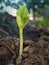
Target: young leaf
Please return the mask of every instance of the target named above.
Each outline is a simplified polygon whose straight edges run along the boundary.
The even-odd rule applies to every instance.
[[[28,13],[29,13],[26,7],[27,6],[23,6],[19,7],[19,8],[17,12],[17,21],[19,28],[24,28],[27,24],[29,20],[29,18]]]

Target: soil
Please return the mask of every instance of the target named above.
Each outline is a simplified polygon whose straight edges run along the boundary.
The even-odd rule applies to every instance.
[[[1,28],[0,29],[0,65],[49,65],[49,27],[47,28],[39,28],[31,26],[27,26],[24,30],[24,42],[23,55],[21,56],[20,57],[18,51],[19,53],[19,35],[18,34],[12,35],[8,34],[10,33],[5,30]]]

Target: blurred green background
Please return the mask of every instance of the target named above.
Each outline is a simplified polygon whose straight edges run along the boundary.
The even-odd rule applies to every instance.
[[[17,27],[16,16],[16,12],[20,5],[21,6],[26,6],[28,8],[29,12],[29,16],[30,22],[33,24],[31,25],[35,25],[41,27],[49,27],[49,0],[0,0],[0,27],[4,29],[9,32],[10,31],[13,33],[11,34],[16,34],[12,31],[16,31],[15,30]],[[18,30],[17,29],[17,31],[18,31]]]

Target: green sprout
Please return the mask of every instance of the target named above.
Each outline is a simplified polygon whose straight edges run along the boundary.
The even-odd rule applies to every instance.
[[[20,6],[16,14],[17,14],[17,21],[19,29],[20,39],[20,46],[19,55],[22,55],[23,53],[23,30],[25,26],[26,26],[29,21],[29,16],[28,15],[29,13],[26,6]]]

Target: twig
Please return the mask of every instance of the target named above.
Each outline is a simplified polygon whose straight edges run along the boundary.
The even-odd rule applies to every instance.
[[[6,35],[9,36],[8,32],[7,32],[1,28],[0,27],[0,32],[1,32]]]

